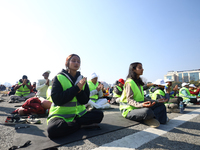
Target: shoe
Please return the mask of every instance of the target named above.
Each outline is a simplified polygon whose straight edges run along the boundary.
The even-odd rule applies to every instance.
[[[36,119],[34,115],[29,115],[27,119],[26,120],[28,123],[33,124],[41,124],[41,120],[37,118]]]
[[[145,124],[151,127],[155,128],[160,126],[160,125],[159,121],[153,118],[154,119],[144,120],[144,122]]]
[[[14,103],[19,103],[19,100],[14,100]]]
[[[3,102],[4,100],[4,99],[0,97],[0,102]]]
[[[9,100],[8,103],[14,103],[15,100]]]
[[[25,98],[23,97],[18,98],[19,101],[25,101]]]
[[[26,120],[21,118],[16,114],[13,116],[8,116],[5,121],[5,124],[21,124],[26,123]]]

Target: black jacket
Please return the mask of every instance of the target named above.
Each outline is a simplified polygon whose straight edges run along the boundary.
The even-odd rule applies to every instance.
[[[54,79],[53,78],[53,82],[51,94],[52,99],[55,105],[60,106],[70,101],[75,97],[76,97],[79,103],[82,104],[87,104],[89,100],[90,91],[89,90],[88,84],[86,82],[85,88],[83,91],[82,89],[80,93],[78,93],[80,90],[78,86],[74,84],[79,76],[80,76],[80,72],[77,72],[76,76],[74,77],[71,76],[67,71],[63,69],[59,74],[63,74],[61,75],[67,74],[70,78],[73,81],[69,81],[72,83],[72,87],[64,91],[63,90],[61,83],[58,80],[56,75]]]

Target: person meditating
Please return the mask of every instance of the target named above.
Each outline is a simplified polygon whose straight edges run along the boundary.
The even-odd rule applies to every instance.
[[[143,68],[141,63],[137,62],[130,64],[129,71],[124,87],[124,90],[121,97],[120,102],[120,110],[124,118],[129,119],[135,121],[143,122],[151,127],[157,127],[161,124],[165,124],[167,121],[166,108],[164,104],[162,104],[168,100],[166,99],[160,99],[156,102],[152,100],[144,98],[144,94],[143,89],[144,84],[141,78],[140,77],[143,73]]]
[[[81,61],[79,56],[75,54],[72,54],[67,57],[65,65],[66,66],[66,70],[63,69],[53,80],[52,90],[50,100],[51,98],[52,103],[47,120],[48,125],[47,130],[49,138],[56,138],[65,136],[70,134],[80,129],[81,127],[94,124],[97,124],[101,122],[103,118],[103,112],[99,110],[95,110],[87,111],[85,105],[89,100],[90,91],[85,77],[82,76],[78,70],[80,66]]]

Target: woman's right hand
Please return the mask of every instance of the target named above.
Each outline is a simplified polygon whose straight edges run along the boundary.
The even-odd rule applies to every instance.
[[[85,77],[83,78],[78,82],[77,86],[78,86],[80,90],[79,93],[81,91],[83,87],[86,82],[87,79]]]
[[[143,103],[143,107],[149,108],[150,107],[151,107],[157,103],[155,102],[151,103],[151,101],[148,101]]]

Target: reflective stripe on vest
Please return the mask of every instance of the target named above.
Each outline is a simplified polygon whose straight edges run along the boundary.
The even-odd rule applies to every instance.
[[[99,83],[98,81],[95,85],[90,79],[88,82],[88,84],[90,92],[94,90],[96,90],[97,86],[98,88]],[[92,96],[90,96],[90,99],[95,102],[98,100],[98,95],[96,94]]]
[[[47,121],[47,124],[49,120],[55,117],[58,117],[63,119],[67,122],[72,122],[76,116],[80,117],[86,113],[87,111],[85,107],[85,105],[81,105],[77,100],[75,96],[71,101],[66,103],[61,106],[57,106],[53,103],[52,103],[49,114]],[[72,87],[72,85],[69,79],[65,76],[61,74],[58,74],[57,77],[58,81],[61,83],[63,90],[64,91],[71,87]],[[85,84],[83,87],[83,91],[85,88]]]
[[[113,89],[113,97],[121,97],[121,95],[116,94]],[[119,89],[117,90],[122,91],[122,88],[117,85],[114,85]]]
[[[132,106],[128,104],[126,96],[126,92],[125,88],[127,83],[129,83],[131,87],[131,89],[133,92],[134,93],[133,98],[135,101],[140,102],[144,101],[144,97],[143,86],[140,86],[141,90],[140,92],[140,90],[136,84],[132,79],[128,79],[125,83],[123,92],[121,96],[120,102],[120,106],[119,108],[121,112],[123,117],[126,117],[129,111],[133,110],[134,109],[139,109],[139,108]]]
[[[22,85],[18,90],[17,88],[15,95],[20,96],[26,96],[30,93],[30,89],[25,85],[25,86]],[[18,85],[22,84],[19,80]],[[26,83],[29,85],[30,85],[30,82]]]

